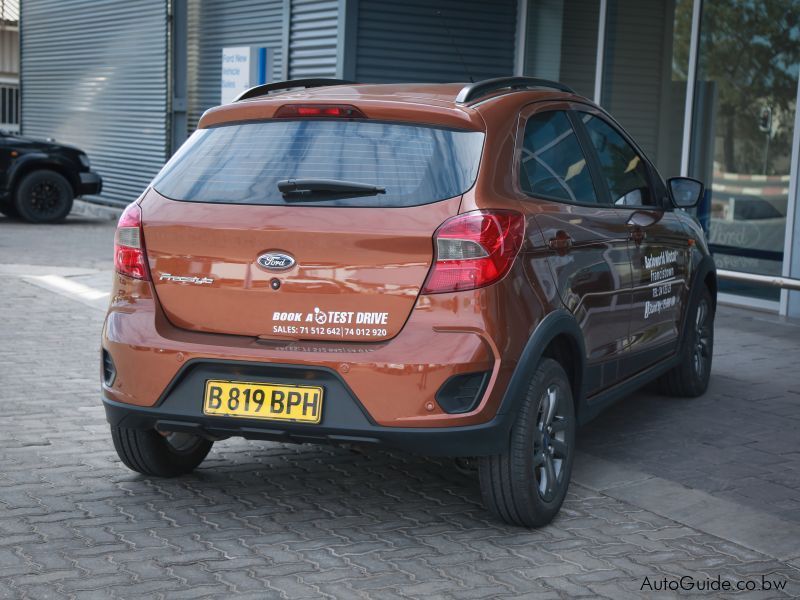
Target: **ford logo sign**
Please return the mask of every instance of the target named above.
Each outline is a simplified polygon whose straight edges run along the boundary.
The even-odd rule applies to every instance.
[[[269,252],[258,256],[257,261],[258,265],[265,269],[273,271],[281,271],[288,270],[296,264],[295,258],[287,254],[279,252]]]

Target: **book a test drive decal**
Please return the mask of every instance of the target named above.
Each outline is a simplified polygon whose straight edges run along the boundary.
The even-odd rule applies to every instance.
[[[272,334],[299,336],[319,336],[360,337],[366,338],[386,336],[389,312],[351,311],[325,311],[316,306],[312,312],[292,312],[274,311]]]

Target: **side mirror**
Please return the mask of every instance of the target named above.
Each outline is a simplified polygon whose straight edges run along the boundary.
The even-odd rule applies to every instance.
[[[699,202],[703,195],[704,187],[702,183],[694,179],[683,177],[675,177],[667,181],[674,205],[679,208],[691,208],[696,206]]]

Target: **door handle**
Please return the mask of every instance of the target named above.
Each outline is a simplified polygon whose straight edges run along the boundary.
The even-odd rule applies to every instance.
[[[630,230],[630,234],[629,239],[635,242],[638,247],[646,238],[646,232],[644,228],[654,225],[658,220],[659,217],[650,212],[642,211],[634,211],[627,222],[627,225]]]
[[[562,230],[556,232],[555,236],[548,241],[548,247],[552,250],[556,251],[559,255],[563,255],[569,252],[572,246],[573,241],[571,237],[568,233]]]
[[[630,239],[635,242],[637,246],[641,244],[646,238],[646,233],[641,227],[635,226],[632,230],[630,234]]]

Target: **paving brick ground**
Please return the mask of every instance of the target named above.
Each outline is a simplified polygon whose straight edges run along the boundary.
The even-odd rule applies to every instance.
[[[586,452],[625,464],[712,494],[800,523],[800,323],[749,310],[723,307],[717,317],[714,361],[710,388],[703,397],[689,400],[677,400],[645,392],[635,394],[616,405],[582,431],[579,445]]]
[[[102,312],[13,276],[0,276],[0,561],[0,598],[486,598],[673,597],[676,593],[641,590],[646,576],[653,586],[685,576],[761,585],[762,579],[787,581],[785,590],[735,594],[738,599],[800,596],[800,558],[777,559],[647,509],[578,484],[573,485],[561,514],[552,525],[535,532],[509,527],[492,520],[481,506],[476,479],[452,463],[387,453],[228,440],[217,444],[196,474],[174,480],[152,480],[129,472],[117,462],[98,397],[98,343]],[[718,334],[718,353],[711,393],[701,400],[676,402],[640,392],[582,431],[582,456],[595,456],[737,502],[744,517],[758,507],[788,520],[797,519],[797,448],[798,374],[784,371],[794,364],[791,327],[761,322],[756,314],[723,309]],[[0,220],[0,263],[67,264],[108,267],[103,253],[113,230],[104,224],[81,223],[78,227],[21,229]],[[37,250],[30,252],[16,236],[37,237]],[[56,247],[80,248],[72,258],[54,252]]]

